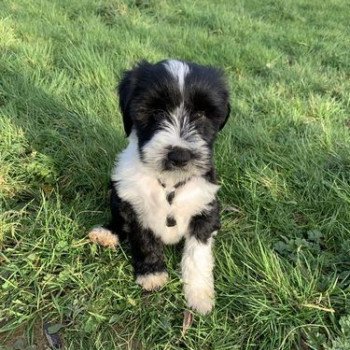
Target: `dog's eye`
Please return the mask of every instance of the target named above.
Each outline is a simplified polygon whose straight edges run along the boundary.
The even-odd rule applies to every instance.
[[[202,111],[198,111],[194,113],[193,112],[192,119],[195,121],[199,120],[205,117],[205,113]]]

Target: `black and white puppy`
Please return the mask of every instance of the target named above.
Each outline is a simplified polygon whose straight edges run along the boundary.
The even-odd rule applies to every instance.
[[[112,219],[109,225],[92,229],[89,235],[91,240],[106,246],[116,246],[120,239],[128,238],[131,246],[136,282],[146,290],[156,290],[166,283],[168,276],[163,251],[164,244],[175,244],[185,237],[185,243],[182,261],[182,275],[185,296],[188,306],[203,314],[208,313],[214,305],[213,260],[212,250],[213,238],[220,227],[219,208],[217,197],[218,186],[213,163],[213,144],[218,131],[222,129],[227,121],[230,111],[228,87],[221,71],[214,68],[177,60],[167,60],[154,64],[143,61],[131,70],[125,72],[119,86],[119,96],[125,131],[128,137],[129,143],[127,147],[119,156],[112,174],[111,210]]]

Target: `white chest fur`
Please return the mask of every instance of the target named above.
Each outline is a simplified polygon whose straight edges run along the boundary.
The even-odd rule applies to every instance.
[[[141,225],[145,228],[151,229],[165,244],[173,244],[178,242],[188,232],[188,228],[191,218],[207,208],[209,203],[214,199],[219,186],[211,183],[200,177],[194,177],[189,180],[183,185],[175,189],[173,181],[161,180],[165,183],[165,187],[161,186],[158,180],[158,176],[149,169],[140,161],[136,143],[130,140],[129,146],[122,152],[112,173],[112,180],[118,182],[117,187],[117,191],[120,198],[130,203],[138,215],[139,220]],[[171,217],[175,219],[177,225],[170,227],[167,226],[167,217]],[[167,194],[175,190],[175,195],[173,200],[170,205],[167,199]]]

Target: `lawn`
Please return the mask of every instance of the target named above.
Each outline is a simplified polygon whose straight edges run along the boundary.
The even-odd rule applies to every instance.
[[[225,0],[168,0],[55,0],[0,0],[0,349],[44,349],[43,325],[51,324],[64,340],[66,349],[186,349],[341,350],[350,349],[350,8],[348,0]],[[108,219],[107,193],[109,177],[116,153],[126,145],[114,89],[123,70],[144,58],[153,62],[170,57],[223,67],[228,77],[231,93],[232,117],[216,144],[216,164],[220,175],[223,228],[217,237],[215,247],[216,308],[209,316],[194,315],[194,322],[186,332],[181,331],[185,306],[180,277],[181,247],[169,247],[166,253],[171,280],[160,292],[146,295],[134,284],[128,246],[124,245],[115,251],[100,248],[89,243],[86,237],[89,228]]]

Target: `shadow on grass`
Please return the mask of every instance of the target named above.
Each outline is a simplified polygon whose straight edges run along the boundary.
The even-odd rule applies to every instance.
[[[0,85],[1,107],[1,114],[15,129],[20,130],[19,135],[11,135],[11,128],[8,132],[10,143],[7,147],[10,151],[7,159],[12,168],[12,178],[22,185],[6,199],[6,206],[12,209],[19,209],[31,201],[40,202],[42,192],[49,197],[51,193],[58,193],[62,204],[70,204],[82,202],[90,207],[85,209],[97,210],[100,205],[105,205],[110,172],[116,153],[124,141],[125,137],[116,127],[97,118],[89,115],[80,107],[75,108],[74,101],[68,103],[38,87],[30,77],[21,75],[9,69],[0,66],[1,81]]]

